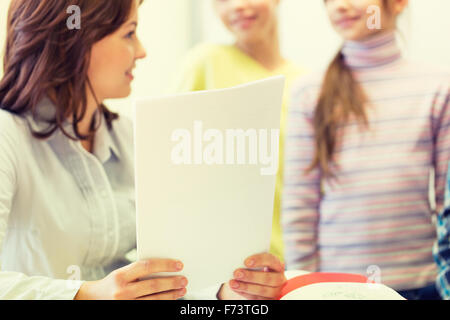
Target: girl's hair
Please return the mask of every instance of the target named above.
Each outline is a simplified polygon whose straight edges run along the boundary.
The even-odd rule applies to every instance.
[[[315,151],[312,162],[307,170],[308,173],[315,168],[319,168],[325,177],[335,176],[331,166],[336,147],[338,127],[344,124],[351,118],[367,126],[368,120],[364,106],[367,101],[365,94],[361,86],[357,83],[352,74],[350,67],[346,64],[341,49],[334,58],[326,71],[314,116],[313,123],[315,134]],[[384,7],[389,10],[390,0],[383,0]]]
[[[132,9],[133,0],[12,0],[7,17],[7,35],[4,62],[4,75],[0,82],[0,108],[18,115],[31,113],[35,118],[38,114],[37,105],[41,99],[48,96],[56,106],[55,117],[47,122],[48,126],[45,130],[38,132],[31,130],[34,137],[41,139],[47,139],[59,128],[69,139],[88,139],[93,133],[82,135],[78,129],[78,124],[85,116],[87,105],[87,89],[95,96],[87,74],[90,61],[90,52],[95,43],[119,29],[128,19]],[[67,23],[70,16],[67,10],[72,5],[79,6],[81,14],[81,28],[71,30]],[[105,117],[107,125],[111,129],[112,121],[118,118],[118,114],[111,112],[104,104],[99,104],[99,110]],[[63,129],[64,121],[71,117],[75,136],[74,138]]]

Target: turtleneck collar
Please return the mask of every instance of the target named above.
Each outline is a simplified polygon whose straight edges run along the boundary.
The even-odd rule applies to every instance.
[[[396,37],[394,32],[389,32],[385,33],[380,33],[362,41],[345,41],[342,51],[346,64],[353,69],[369,69],[388,65],[397,61],[402,57],[402,52],[397,42]]]

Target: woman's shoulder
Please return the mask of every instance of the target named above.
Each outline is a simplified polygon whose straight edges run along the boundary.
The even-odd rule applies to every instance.
[[[301,107],[305,110],[313,110],[320,94],[321,89],[326,70],[320,70],[316,71],[310,72],[301,75],[296,78],[293,82],[291,88],[291,107],[295,109]]]
[[[299,64],[295,61],[288,59],[286,59],[284,64],[282,68],[281,69],[285,75],[286,74],[288,77],[292,77],[292,81],[294,81],[300,77],[309,74],[309,73],[308,69]]]
[[[189,50],[185,58],[185,62],[192,66],[198,66],[196,67],[207,66],[217,66],[217,64],[235,63],[238,61],[246,61],[250,58],[232,45],[209,43],[201,43]]]
[[[206,57],[218,55],[228,54],[231,52],[235,51],[235,47],[231,45],[212,43],[205,43],[207,42],[198,44],[188,51],[189,54],[199,56],[204,58]]]
[[[17,159],[21,157],[19,156],[28,145],[32,137],[26,123],[25,119],[2,109],[0,109],[0,153],[11,156],[12,155],[16,155]]]
[[[25,121],[22,117],[0,108],[0,137],[8,137],[11,139],[17,139],[22,136],[27,129]]]
[[[437,85],[441,86],[444,85],[448,88],[450,84],[450,65],[440,65],[431,63],[427,61],[413,60],[405,59],[405,64],[404,71],[407,77],[410,78],[416,79],[425,85]]]
[[[315,70],[317,71],[312,71],[306,72],[298,76],[293,82],[292,87],[292,91],[295,92],[299,92],[317,89],[319,89],[322,85],[326,70]]]
[[[208,59],[222,55],[228,50],[226,46],[216,44],[208,43],[202,43],[195,46],[188,51],[186,55],[186,60],[193,62],[199,62],[204,61]]]
[[[211,71],[214,72],[218,66],[225,65],[229,65],[231,61],[235,61],[231,52],[225,46],[208,43],[202,43],[189,50],[182,60],[178,74],[175,79],[173,86],[170,90],[170,92],[188,92],[209,89],[211,85],[207,76]]]

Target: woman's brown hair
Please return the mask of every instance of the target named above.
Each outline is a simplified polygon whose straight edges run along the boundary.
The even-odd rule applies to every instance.
[[[363,89],[353,76],[351,68],[346,64],[341,49],[331,62],[325,74],[314,116],[313,123],[315,134],[315,150],[312,162],[307,170],[309,172],[318,167],[326,178],[335,175],[332,169],[333,159],[337,142],[337,133],[339,126],[344,125],[351,118],[368,127],[368,121],[365,108],[367,100]],[[383,0],[383,4],[387,11],[390,11],[390,0]]]
[[[46,139],[59,129],[69,138],[84,140],[92,135],[82,135],[78,129],[78,124],[85,116],[87,105],[87,90],[93,90],[87,76],[92,46],[100,40],[119,29],[121,25],[127,21],[132,10],[133,0],[12,0],[7,17],[7,36],[4,60],[4,75],[0,82],[0,108],[17,115],[32,114],[35,118],[38,113],[37,106],[40,100],[46,96],[57,106],[54,119],[47,121],[48,127],[40,132],[32,131],[33,136],[40,139]],[[81,29],[69,29],[67,22],[71,15],[67,11],[72,5],[79,6],[81,14]],[[118,119],[118,114],[111,112],[104,104],[99,104],[99,109],[104,115],[109,129],[114,119]],[[75,137],[67,133],[63,126],[66,119],[71,119]]]

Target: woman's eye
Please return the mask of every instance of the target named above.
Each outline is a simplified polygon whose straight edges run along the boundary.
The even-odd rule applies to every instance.
[[[129,33],[125,36],[128,38],[132,38],[134,36],[135,32],[133,31]]]

